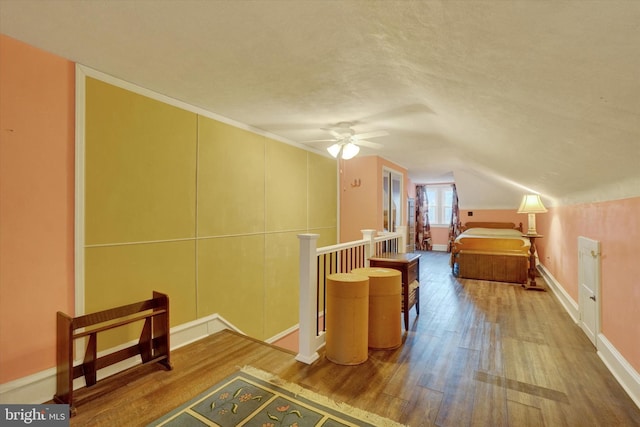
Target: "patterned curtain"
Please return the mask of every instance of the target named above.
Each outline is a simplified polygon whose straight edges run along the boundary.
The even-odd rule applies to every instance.
[[[459,235],[460,231],[460,225],[458,197],[456,188],[456,184],[452,184],[452,210],[451,221],[449,229],[449,237],[448,252],[451,252],[455,238]]]
[[[416,202],[415,206],[416,210],[416,227],[415,244],[416,250],[431,250],[431,240],[430,227],[428,215],[428,204],[426,186],[422,185],[416,185]]]

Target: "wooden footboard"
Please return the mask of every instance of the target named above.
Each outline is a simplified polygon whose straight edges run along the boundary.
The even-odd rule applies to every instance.
[[[502,253],[489,253],[466,251],[461,251],[455,255],[453,259],[454,265],[454,270],[459,278],[464,278],[515,283],[526,283],[527,279],[528,265],[528,258],[526,254]]]
[[[518,283],[526,283],[528,276],[529,253],[530,245],[529,240],[521,235],[522,223],[517,228],[514,223],[492,222],[470,222],[465,224],[463,233],[456,237],[452,245],[451,265],[453,273],[462,278]]]

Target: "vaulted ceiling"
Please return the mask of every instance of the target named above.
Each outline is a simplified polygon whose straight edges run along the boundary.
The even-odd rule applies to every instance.
[[[326,129],[342,122],[351,122],[356,133],[383,130],[390,134],[372,140],[384,145],[378,150],[363,148],[360,155],[378,155],[407,168],[413,183],[456,182],[462,208],[515,208],[524,191],[540,191],[550,204],[613,199],[640,195],[640,1],[536,1],[530,0],[446,1],[306,1],[278,0],[210,1],[172,0],[68,1],[0,0],[0,29],[2,33],[84,65],[296,143],[332,137]],[[305,144],[322,151],[322,144]]]

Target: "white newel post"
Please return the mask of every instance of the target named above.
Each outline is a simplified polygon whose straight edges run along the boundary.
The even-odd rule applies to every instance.
[[[299,278],[299,352],[295,359],[309,365],[319,358],[317,351],[317,294],[316,290],[317,268],[317,241],[320,234],[299,234]]]
[[[364,229],[366,230],[361,230],[363,239],[369,243],[365,247],[365,266],[369,268],[369,260],[375,253],[375,243],[374,239],[376,234],[376,230],[370,229]]]
[[[397,226],[397,232],[400,233],[398,252],[399,253],[406,253],[407,239],[408,227],[406,226]]]

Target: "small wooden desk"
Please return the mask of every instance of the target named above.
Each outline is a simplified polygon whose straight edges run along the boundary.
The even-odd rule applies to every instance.
[[[409,311],[414,305],[416,308],[416,314],[419,315],[419,286],[411,290],[409,285],[415,281],[419,281],[419,273],[420,269],[419,264],[420,254],[414,253],[384,253],[369,259],[371,267],[390,268],[401,271],[402,277],[402,309],[404,316],[405,331],[409,329]]]

